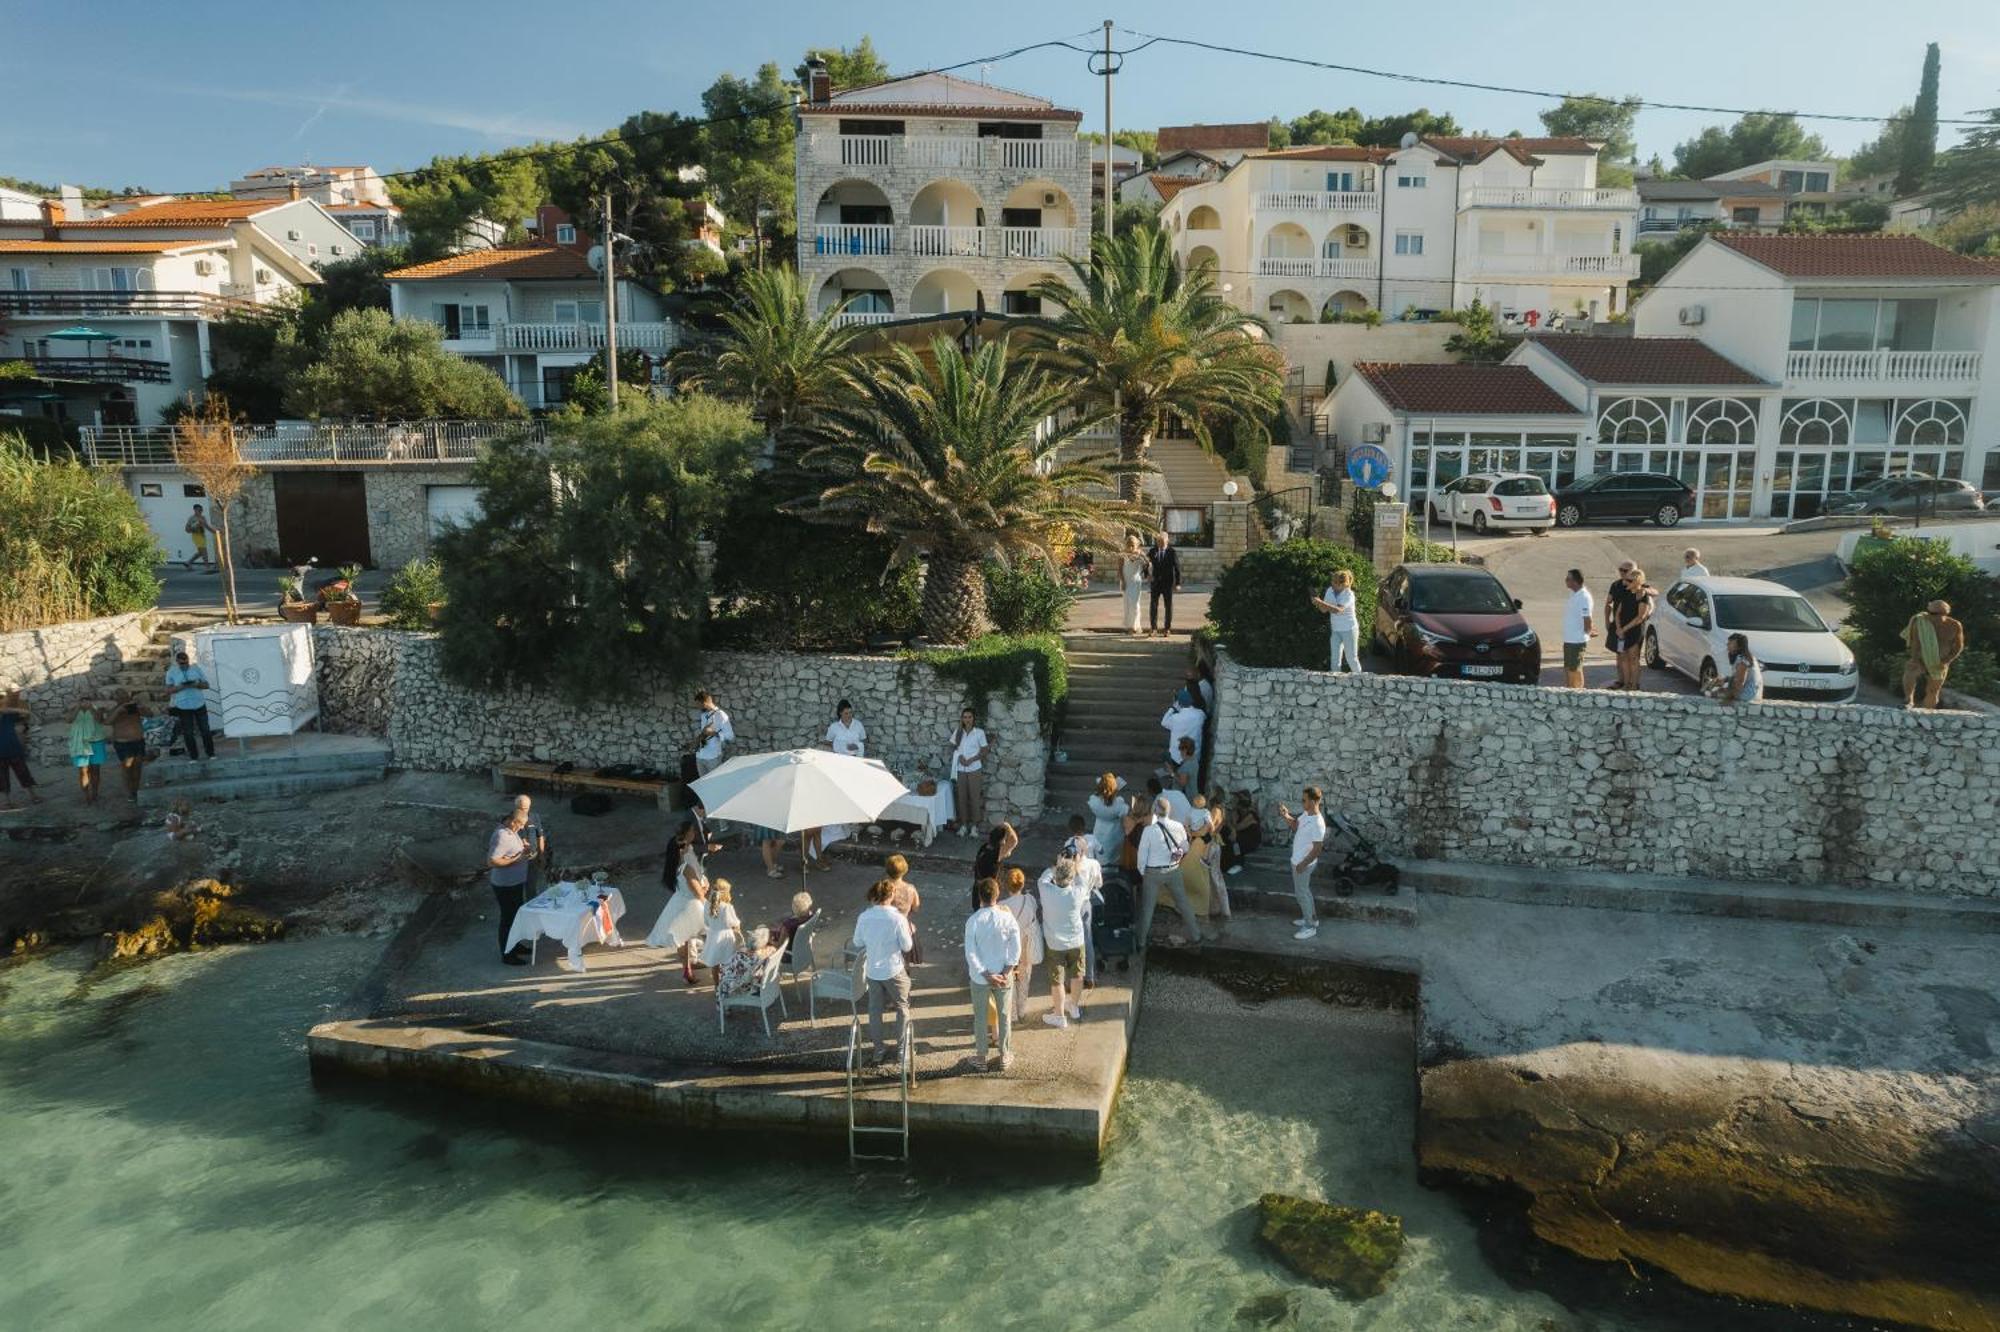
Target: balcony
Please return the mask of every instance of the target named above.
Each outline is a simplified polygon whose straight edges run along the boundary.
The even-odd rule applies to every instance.
[[[1375,191],[1328,192],[1324,191],[1264,191],[1254,195],[1254,206],[1259,212],[1280,211],[1326,212],[1346,211],[1375,212],[1381,198]]]
[[[1527,254],[1481,254],[1472,256],[1467,265],[1472,273],[1579,278],[1619,279],[1637,276],[1640,267],[1637,256],[1628,254],[1610,255],[1568,255],[1531,253]]]
[[[362,462],[428,464],[474,460],[488,443],[507,434],[525,433],[539,440],[544,436],[539,423],[510,421],[444,421],[440,420],[367,425],[235,426],[238,451],[244,460],[259,464],[358,463]],[[85,458],[94,465],[169,466],[175,463],[176,430],[170,426],[83,427],[80,433]]]
[[[974,226],[914,225],[908,228],[910,253],[918,257],[937,258],[982,257],[987,253],[986,229]]]
[[[1072,255],[1083,257],[1090,253],[1091,231],[1087,228],[1000,227],[996,229],[1000,257],[1011,259],[1050,260]]]
[[[833,325],[839,327],[880,324],[889,322],[899,317],[896,313],[889,311],[845,311],[834,316]]]
[[[232,315],[269,315],[270,309],[242,296],[188,291],[76,291],[0,291],[0,314],[21,318],[105,318],[122,317],[214,319]]]
[[[1631,211],[1638,207],[1638,195],[1633,189],[1612,189],[1557,187],[1474,187],[1465,191],[1464,206],[1534,209],[1592,209]]]
[[[567,322],[563,323],[508,323],[497,326],[496,349],[504,351],[540,352],[597,351],[605,346],[605,326],[600,322]],[[616,326],[620,350],[663,351],[673,349],[677,340],[676,326],[668,322],[630,322],[620,320]]]
[[[811,254],[823,256],[887,256],[893,253],[894,227],[888,224],[816,224],[811,228],[809,236],[801,239],[802,252],[809,246]]]
[[[1069,255],[1088,256],[1093,233],[1087,228],[895,226],[885,225],[826,224],[814,226],[800,242],[800,264],[832,261],[843,267],[850,258],[912,257],[921,260],[985,259],[1053,261]]]
[[[1787,354],[1786,380],[1796,382],[1853,381],[1969,385],[1979,380],[1982,356],[1979,351],[1904,351],[1876,349],[1849,351],[1794,350]]]
[[[808,137],[810,159],[819,164],[858,168],[890,168],[908,166],[938,170],[1070,170],[1084,162],[1075,138],[1017,139],[963,135],[937,136],[816,134]]]
[[[17,359],[25,360],[39,377],[54,380],[83,381],[102,383],[166,383],[172,381],[173,369],[171,362],[111,356],[28,356]]]
[[[1346,257],[1265,257],[1256,260],[1256,273],[1261,277],[1343,280],[1374,280],[1379,270],[1379,261],[1372,258]]]

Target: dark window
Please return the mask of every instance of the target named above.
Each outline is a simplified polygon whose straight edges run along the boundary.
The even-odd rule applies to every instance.
[[[1039,315],[1042,310],[1040,298],[1028,292],[1022,291],[1008,291],[1003,293],[1003,312],[1012,315]]]
[[[977,136],[982,137],[1021,139],[1043,139],[1043,127],[1040,123],[1003,121],[1005,122],[980,122],[977,128]]]
[[[1507,496],[1529,496],[1546,494],[1547,490],[1543,481],[1537,477],[1518,477],[1501,480],[1493,487],[1493,494]]]
[[[893,223],[892,208],[885,204],[841,204],[840,209],[840,220],[843,225],[888,225]]]
[[[903,135],[905,131],[905,123],[900,120],[875,120],[842,118],[839,122],[838,132],[843,135],[870,136]]]
[[[1419,612],[1440,613],[1477,613],[1498,614],[1511,613],[1514,608],[1502,585],[1495,578],[1471,576],[1448,576],[1437,578],[1412,580],[1412,609]]]
[[[206,497],[205,487],[198,484],[182,484],[184,498],[201,499]]]
[[[1464,479],[1459,485],[1459,489],[1468,494],[1482,494],[1487,492],[1491,484],[1488,479],[1480,477],[1470,477]]]
[[[1042,225],[1042,210],[1038,208],[1024,208],[1002,207],[1000,226],[1007,227],[1026,227],[1037,228]]]
[[[1802,597],[1794,595],[1752,594],[1720,594],[1716,599],[1718,625],[1737,630],[1771,632],[1827,632],[1826,625],[1809,603]]]

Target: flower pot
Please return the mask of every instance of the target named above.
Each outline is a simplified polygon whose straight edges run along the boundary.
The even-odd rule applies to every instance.
[[[317,622],[319,612],[317,606],[309,602],[286,602],[280,604],[279,613],[281,619],[288,622],[312,624]]]
[[[430,624],[435,627],[441,624],[445,603],[441,601],[427,603],[426,607]]]
[[[361,602],[357,601],[349,601],[331,602],[327,604],[326,611],[330,622],[338,625],[353,626],[358,624],[362,609]]]

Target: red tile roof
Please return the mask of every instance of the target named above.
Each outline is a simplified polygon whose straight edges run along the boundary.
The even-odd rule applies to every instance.
[[[1692,337],[1597,337],[1580,334],[1535,334],[1528,340],[1551,353],[1584,379],[1595,383],[1621,385],[1761,385],[1767,382]]]
[[[1391,363],[1356,363],[1353,371],[1363,377],[1390,408],[1407,413],[1450,415],[1542,415],[1581,416],[1581,412],[1524,365],[1498,365]]]
[[[1174,126],[1162,126],[1157,130],[1156,148],[1161,155],[1182,149],[1203,150],[1249,149],[1261,151],[1269,146],[1269,123],[1261,121],[1251,123]]]
[[[1191,186],[1208,183],[1203,177],[1175,176],[1153,173],[1149,177],[1152,186],[1160,196],[1163,203],[1169,201],[1182,190]]]
[[[1495,138],[1480,136],[1425,136],[1422,142],[1449,156],[1468,161],[1479,161],[1497,151],[1505,151],[1518,160],[1528,162],[1539,154],[1596,154],[1599,146],[1581,137]]]
[[[1968,278],[2000,283],[2000,263],[1965,256],[1912,235],[1775,235],[1715,234],[1709,239],[1785,276],[1797,278]]]
[[[216,247],[228,242],[191,240],[126,241],[40,240],[11,240],[0,240],[0,253],[89,254],[154,254]]]
[[[866,119],[908,117],[937,118],[970,118],[986,121],[1020,120],[1082,122],[1082,111],[1049,106],[1026,107],[973,105],[953,103],[889,102],[836,102],[800,103],[796,108],[799,115],[829,115],[852,119]]]
[[[1259,160],[1347,161],[1381,162],[1389,155],[1387,149],[1349,145],[1309,145],[1254,154]]]
[[[293,202],[287,199],[259,199],[255,200],[178,200],[146,206],[99,218],[65,221],[60,224],[65,230],[77,228],[124,228],[161,226],[184,227],[199,226],[220,227],[243,221]]]
[[[565,280],[590,279],[598,276],[581,253],[569,248],[541,242],[519,242],[468,252],[384,273],[389,280],[420,280],[459,277],[486,280]]]

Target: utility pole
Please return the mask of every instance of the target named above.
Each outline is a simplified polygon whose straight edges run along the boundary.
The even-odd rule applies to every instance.
[[[602,256],[603,260],[607,400],[611,411],[617,411],[619,397],[618,374],[618,347],[616,331],[615,240],[611,190],[607,186],[602,197],[603,223]]]
[[[1112,78],[1116,71],[1113,63],[1112,44],[1113,22],[1106,19],[1102,24],[1104,39],[1104,118],[1105,156],[1103,180],[1104,200],[1103,233],[1108,240],[1113,236],[1115,206]]]

